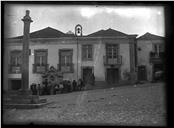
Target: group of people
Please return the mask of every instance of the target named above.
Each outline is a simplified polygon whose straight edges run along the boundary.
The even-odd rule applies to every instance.
[[[53,95],[59,93],[65,93],[75,91],[79,91],[84,90],[85,86],[85,84],[82,79],[77,80],[79,81],[74,80],[72,81],[68,80],[64,80],[59,83],[52,84],[49,82],[48,81],[46,78],[45,81],[42,82],[42,85],[38,84],[34,84],[34,83],[30,86],[31,88],[32,94],[35,95]]]

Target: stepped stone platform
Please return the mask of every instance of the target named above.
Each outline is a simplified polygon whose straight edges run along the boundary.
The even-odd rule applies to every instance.
[[[27,90],[28,91],[9,91],[4,94],[3,95],[3,107],[8,109],[9,108],[23,109],[27,109],[38,108],[48,104],[47,100],[45,99],[40,99],[38,95],[33,95],[32,96],[31,91]]]

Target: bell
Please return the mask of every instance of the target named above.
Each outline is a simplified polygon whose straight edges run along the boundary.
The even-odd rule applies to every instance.
[[[77,31],[78,34],[81,33],[80,28],[78,28]]]

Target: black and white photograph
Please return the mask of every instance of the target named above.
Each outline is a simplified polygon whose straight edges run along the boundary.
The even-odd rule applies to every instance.
[[[3,54],[2,58],[3,62],[3,82],[1,87],[2,91],[2,118],[3,124],[26,124],[81,125],[103,125],[126,126],[166,126],[167,122],[166,97],[165,86],[165,65],[164,61],[165,51],[165,18],[164,7],[161,5],[133,5],[115,4],[111,5],[93,4],[52,4],[18,3],[13,2],[4,4],[4,38],[2,44]]]

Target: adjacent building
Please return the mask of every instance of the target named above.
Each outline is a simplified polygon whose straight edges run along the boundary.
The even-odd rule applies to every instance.
[[[137,79],[136,70],[137,62],[136,43],[136,39],[137,35],[129,35],[115,30],[110,28],[106,30],[101,30],[88,35],[77,36],[70,32],[69,33],[65,33],[50,27],[34,32],[30,33],[30,42],[29,47],[30,51],[29,60],[29,84],[36,83],[42,83],[42,77],[43,73],[47,71],[50,67],[54,67],[58,71],[63,73],[63,79],[76,80],[80,78],[84,80],[86,84],[90,84],[91,76],[94,75],[95,77],[96,85],[99,85],[103,83],[107,83],[115,85],[125,84],[130,82],[134,83]],[[4,56],[5,67],[4,70],[4,90],[17,90],[21,88],[21,66],[22,36],[5,39]],[[146,41],[142,43],[141,38],[137,40],[139,41],[138,46],[142,49],[141,44],[145,44],[151,44]],[[141,59],[138,62],[139,66],[148,64]],[[140,57],[142,56],[140,52]],[[147,73],[150,71],[148,69]]]
[[[165,44],[164,41],[164,37],[159,36],[149,33],[147,33],[137,38],[137,46],[138,66],[137,64],[138,72],[138,80],[141,81],[152,81],[156,80],[155,74],[158,72],[164,72],[164,60],[163,62]]]

